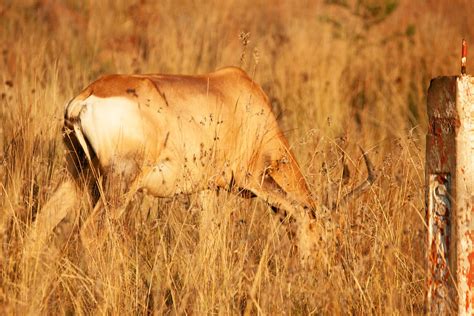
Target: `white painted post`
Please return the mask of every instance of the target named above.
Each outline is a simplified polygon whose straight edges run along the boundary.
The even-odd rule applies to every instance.
[[[474,78],[465,74],[465,44],[463,41],[463,74],[458,77],[441,77],[432,79],[428,93],[428,104],[429,127],[426,142],[426,183],[428,242],[428,274],[427,311],[431,314],[448,314],[453,311],[457,311],[459,315],[474,315],[474,309]]]

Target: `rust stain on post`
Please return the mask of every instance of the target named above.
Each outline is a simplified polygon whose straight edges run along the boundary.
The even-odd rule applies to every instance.
[[[450,294],[450,288],[449,283],[450,277],[450,273],[448,260],[449,256],[451,227],[451,202],[449,197],[450,193],[450,174],[431,174],[429,177],[429,192],[428,221],[429,259],[428,276],[428,300],[431,302],[438,302],[429,310],[434,314],[445,314],[448,310],[446,302],[449,298]]]
[[[467,273],[467,285],[471,290],[474,286],[474,252],[472,252],[468,255],[469,265],[469,270]],[[466,299],[466,304],[465,308],[467,310],[465,311],[472,310],[472,306],[474,302],[472,296],[470,298],[467,294]]]

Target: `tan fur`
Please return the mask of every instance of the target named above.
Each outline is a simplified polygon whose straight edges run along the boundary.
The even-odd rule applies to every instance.
[[[276,208],[287,212],[298,220],[314,216],[315,205],[295,158],[272,112],[267,97],[260,87],[241,69],[230,67],[209,74],[196,76],[166,75],[109,75],[98,79],[67,104],[65,111],[65,140],[70,150],[69,163],[71,174],[78,179],[87,167],[77,150],[82,148],[82,156],[86,155],[95,172],[102,175],[111,182],[122,184],[120,203],[127,203],[136,190],[143,190],[157,197],[167,197],[182,193],[191,193],[207,189],[245,190],[251,192]]]

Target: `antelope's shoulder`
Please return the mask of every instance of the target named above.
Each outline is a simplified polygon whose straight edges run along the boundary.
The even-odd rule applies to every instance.
[[[256,96],[257,100],[264,101],[262,102],[253,103],[254,105],[258,104],[265,107],[265,108],[269,108],[269,99],[267,95],[259,84],[250,77],[247,72],[242,69],[238,67],[231,66],[229,67],[222,68],[209,75],[221,81],[221,85],[225,90],[229,94],[236,94],[240,97],[248,95]]]
[[[209,74],[209,75],[217,77],[226,77],[230,79],[238,79],[238,78],[247,80],[251,80],[248,74],[242,69],[238,67],[232,66],[228,66],[219,69]]]

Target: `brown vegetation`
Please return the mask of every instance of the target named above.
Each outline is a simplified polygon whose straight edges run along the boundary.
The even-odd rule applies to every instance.
[[[374,0],[279,1],[87,1],[24,0],[0,2],[0,314],[22,313],[65,314],[73,311],[82,314],[182,313],[323,314],[394,314],[423,313],[425,284],[424,267],[425,228],[424,223],[424,148],[426,91],[431,77],[459,72],[459,52],[462,37],[474,44],[474,24],[468,15],[474,8],[471,0],[446,1]],[[99,75],[107,73],[203,73],[228,65],[242,66],[265,88],[314,194],[321,202],[332,203],[364,178],[364,168],[357,144],[368,150],[381,175],[368,194],[331,213],[318,214],[322,235],[315,268],[303,269],[295,262],[293,244],[277,219],[262,201],[250,201],[225,193],[160,200],[138,195],[122,221],[103,220],[104,242],[94,248],[82,245],[77,231],[93,208],[87,203],[68,205],[67,193],[59,200],[52,194],[65,177],[61,131],[64,103]],[[45,219],[40,212],[60,207],[71,209],[70,215],[56,226],[60,213]]]

